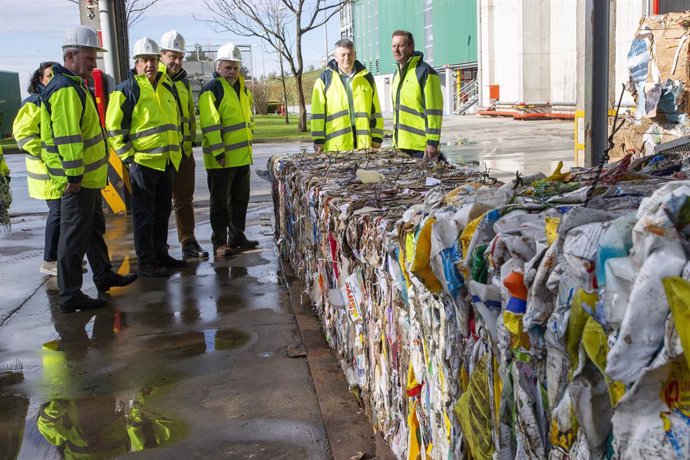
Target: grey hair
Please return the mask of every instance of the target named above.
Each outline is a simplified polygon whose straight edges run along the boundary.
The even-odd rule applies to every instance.
[[[354,45],[352,41],[348,39],[344,38],[339,40],[335,43],[334,48],[345,48],[353,50],[354,49]]]
[[[67,48],[63,48],[63,60],[66,60],[68,54],[72,53],[72,55],[76,55],[80,53],[83,49],[79,47],[65,47]]]

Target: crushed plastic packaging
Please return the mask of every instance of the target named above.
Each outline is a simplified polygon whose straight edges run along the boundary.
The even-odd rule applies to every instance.
[[[279,250],[295,270],[312,300],[327,339],[376,430],[380,432],[398,458],[520,458],[688,458],[690,454],[690,261],[690,181],[677,179],[674,175],[640,176],[635,170],[641,166],[628,158],[606,166],[593,199],[584,206],[595,172],[587,169],[558,170],[522,183],[499,184],[478,169],[426,163],[383,149],[379,153],[343,152],[336,162],[323,155],[279,155],[270,160]],[[353,178],[361,165],[383,179],[367,184]],[[427,176],[441,181],[427,186]]]

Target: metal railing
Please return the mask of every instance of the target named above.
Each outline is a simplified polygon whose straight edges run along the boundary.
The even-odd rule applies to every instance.
[[[477,103],[479,98],[478,85],[478,81],[475,79],[463,86],[460,91],[456,93],[455,102],[455,115],[462,115],[466,113],[468,109]]]

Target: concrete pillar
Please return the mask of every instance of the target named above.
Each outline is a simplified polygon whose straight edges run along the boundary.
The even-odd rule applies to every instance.
[[[610,0],[586,0],[585,23],[586,29],[585,75],[585,166],[599,165],[607,145],[608,127],[608,97],[609,75],[609,24]]]

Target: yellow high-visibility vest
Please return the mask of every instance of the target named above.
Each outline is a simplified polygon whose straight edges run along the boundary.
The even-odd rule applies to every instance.
[[[177,170],[181,160],[180,114],[174,86],[166,73],[158,72],[153,85],[145,75],[133,75],[128,79],[119,84],[111,94],[106,114],[106,127],[111,145],[119,157],[126,163],[133,161],[143,166],[162,171],[166,170],[166,166],[170,161]]]
[[[106,185],[107,175],[107,143],[100,122],[94,98],[82,79],[59,64],[54,64],[52,77],[41,95],[42,102],[40,110],[41,156],[46,165],[49,174],[60,190],[64,190],[68,182],[81,184],[83,188],[100,189]]]
[[[326,69],[315,82],[312,94],[311,107],[311,133],[315,144],[324,144],[324,151],[343,151],[355,149],[354,139],[356,135],[356,145],[358,149],[370,148],[372,143],[381,143],[383,136],[383,119],[373,77],[359,61],[355,61],[354,75],[352,79],[352,98],[354,114],[350,113],[348,90],[344,86],[339,74],[337,63],[333,59]],[[354,133],[352,123],[354,119]]]
[[[24,101],[13,123],[13,135],[19,148],[26,152],[25,161],[27,172],[27,183],[29,196],[36,199],[45,200],[61,199],[62,191],[56,182],[51,179],[46,166],[41,157],[40,122],[40,99],[37,94],[33,94]]]
[[[159,71],[167,73],[172,82],[177,92],[180,115],[180,121],[182,140],[182,146],[183,154],[188,157],[192,155],[193,143],[196,137],[196,117],[193,96],[190,83],[187,77],[187,73],[183,68],[175,77],[169,74],[167,68],[163,63],[159,63]]]
[[[232,87],[227,80],[214,73],[214,79],[203,88],[198,101],[200,120],[203,136],[203,144],[204,162],[206,169],[214,169],[243,166],[252,164],[252,145],[254,121],[251,108],[253,103],[252,94],[246,87],[243,76],[239,76],[239,92]],[[218,160],[225,158],[224,166],[219,165]]]
[[[393,143],[396,148],[423,151],[427,145],[438,146],[440,140],[443,110],[443,101],[439,77],[435,70],[423,60],[423,53],[415,52],[404,66],[395,72],[392,83],[393,113]]]

